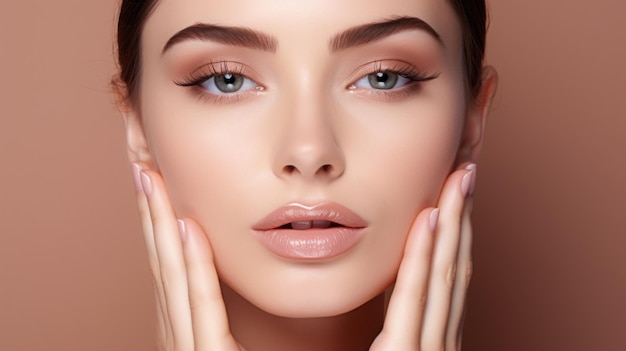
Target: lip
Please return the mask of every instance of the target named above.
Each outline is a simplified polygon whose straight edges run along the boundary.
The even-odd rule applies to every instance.
[[[308,206],[297,203],[292,203],[281,207],[272,212],[257,223],[252,227],[254,235],[266,249],[281,257],[291,259],[317,260],[333,258],[349,250],[362,238],[364,230],[367,226],[367,222],[347,208],[339,204],[331,202],[327,202],[312,206]],[[293,229],[294,226],[302,229]]]

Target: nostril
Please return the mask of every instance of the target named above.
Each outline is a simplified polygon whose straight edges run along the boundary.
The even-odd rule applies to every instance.
[[[309,168],[305,167],[299,167],[293,164],[287,164],[282,167],[282,175],[292,176],[296,175],[309,176],[333,177],[340,175],[341,169],[332,164],[328,163],[327,164],[323,164],[318,167],[313,167]],[[336,175],[335,173],[339,171]]]
[[[287,165],[283,167],[285,168],[284,169],[285,173],[290,174],[294,173],[296,171],[296,167],[292,165]]]

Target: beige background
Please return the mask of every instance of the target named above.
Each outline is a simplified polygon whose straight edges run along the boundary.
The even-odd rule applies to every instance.
[[[626,221],[626,4],[618,0],[580,1],[564,0],[518,1],[493,0],[488,59],[501,73],[501,83],[481,164],[476,203],[475,278],[471,289],[464,350],[625,350],[626,302]],[[111,40],[115,10],[114,2],[74,0],[32,2],[0,0],[0,350],[148,350],[153,347],[152,300],[148,269],[135,208],[129,167],[126,161],[121,121],[114,109],[106,84],[113,69]]]

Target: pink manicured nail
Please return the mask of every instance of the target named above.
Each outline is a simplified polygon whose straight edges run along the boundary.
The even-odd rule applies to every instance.
[[[435,209],[431,211],[431,213],[429,217],[429,223],[431,232],[435,232],[437,225],[439,216],[439,212],[440,212],[439,208],[435,208]]]
[[[142,187],[140,176],[141,172],[141,168],[138,164],[134,163],[132,163],[132,168],[134,181],[136,189],[137,192],[143,191],[143,185]]]
[[[183,243],[185,242],[187,237],[186,228],[185,224],[183,220],[178,219],[177,222],[181,239]]]
[[[461,187],[462,193],[464,197],[472,196],[474,192],[475,184],[476,164],[469,164],[465,169],[469,171],[463,176]]]
[[[142,188],[146,196],[148,197],[151,195],[152,191],[152,186],[151,181],[149,177],[146,173],[142,172],[141,173],[141,180]]]

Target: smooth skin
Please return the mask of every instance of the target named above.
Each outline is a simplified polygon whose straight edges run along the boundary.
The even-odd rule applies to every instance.
[[[161,349],[166,351],[235,350],[245,345],[249,351],[458,350],[466,289],[469,281],[471,234],[470,222],[471,196],[486,116],[496,83],[496,74],[490,67],[484,70],[482,89],[475,100],[468,102],[463,82],[461,34],[453,12],[444,2],[405,0],[360,3],[355,0],[302,2],[294,9],[287,0],[273,0],[274,7],[257,8],[244,1],[225,2],[216,7],[210,1],[163,1],[147,21],[143,41],[140,101],[121,101],[128,135],[129,156],[134,168],[139,206],[155,285]],[[295,201],[311,204],[331,200],[348,207],[369,221],[368,233],[355,247],[336,259],[311,264],[277,259],[250,237],[250,226],[279,206]],[[250,28],[274,36],[278,42],[277,52],[266,52],[202,40],[184,42],[161,54],[164,44],[178,30],[198,22]],[[238,61],[251,69],[239,73],[250,74],[263,89],[234,93],[235,100],[217,100],[205,90],[177,85],[207,61],[227,60],[236,74]],[[441,34],[443,45],[423,30],[407,30],[337,53],[329,52],[328,41],[348,28],[409,14],[426,20]],[[395,88],[389,94],[373,90],[360,79],[378,71],[402,70],[412,65],[436,78],[419,85],[419,89]],[[385,288],[395,283],[385,314]],[[351,11],[334,11],[338,3]]]
[[[472,272],[471,253],[472,231],[470,221],[476,166],[468,164],[450,175],[445,185],[437,208],[425,208],[416,218],[410,230],[398,276],[388,307],[383,328],[368,350],[460,350],[465,296]],[[177,220],[171,206],[161,177],[155,172],[142,169],[140,165],[133,164],[137,189],[137,199],[154,280],[159,324],[159,340],[161,349],[171,351],[244,350],[231,333],[209,242],[199,225],[191,219]]]

